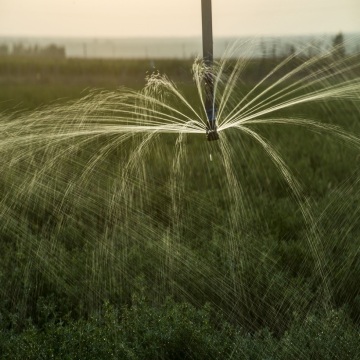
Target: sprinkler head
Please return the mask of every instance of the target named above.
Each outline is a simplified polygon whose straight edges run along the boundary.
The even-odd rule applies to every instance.
[[[217,131],[216,120],[216,109],[212,107],[207,111],[208,123],[208,125],[206,131],[207,140],[210,141],[220,140],[219,139],[219,135]]]
[[[216,126],[215,129],[211,129],[208,127],[206,131],[207,140],[210,141],[220,140],[219,139],[219,135],[217,131],[217,130]]]

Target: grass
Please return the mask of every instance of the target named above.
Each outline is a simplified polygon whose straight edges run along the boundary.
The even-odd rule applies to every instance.
[[[54,189],[51,199],[45,198],[46,191],[22,192],[15,185],[22,184],[29,189],[26,173],[43,162],[42,153],[13,167],[4,161],[0,186],[3,202],[11,211],[2,211],[0,276],[0,350],[5,358],[148,358],[171,359],[183,358],[306,359],[356,359],[359,355],[360,294],[359,223],[358,150],[336,141],[332,136],[313,133],[301,127],[267,126],[257,128],[261,135],[270,140],[303,184],[303,195],[309,202],[321,236],[324,265],[329,294],[324,294],[323,280],[317,268],[316,256],[309,248],[308,230],[293,196],[271,162],[255,142],[232,131],[228,132],[233,170],[246,192],[246,217],[240,228],[232,220],[232,214],[237,210],[224,169],[216,165],[218,152],[197,135],[187,136],[183,143],[187,153],[183,167],[174,180],[171,176],[177,136],[162,135],[129,171],[127,192],[119,197],[119,203],[129,204],[114,212],[109,204],[110,191],[141,138],[134,137],[123,146],[111,152],[86,180],[64,196],[66,185],[77,180],[93,154],[107,144],[107,138],[95,139],[71,154],[79,165],[73,166],[73,158],[63,158],[43,177],[39,177],[40,189]],[[149,61],[52,60],[40,59],[2,58],[0,69],[0,103],[2,112],[11,113],[15,107],[21,113],[53,102],[59,97],[79,99],[87,88],[97,87],[114,90],[119,86],[142,88],[146,71],[152,70]],[[360,135],[358,103],[326,102],[290,110],[321,121],[342,126],[349,132]],[[190,63],[164,60],[155,64],[182,85],[188,95],[192,94],[191,76],[185,73]],[[276,60],[252,61],[244,74],[241,92],[251,87]],[[172,196],[180,197],[179,208],[172,209]],[[210,151],[214,158],[214,165],[208,161]],[[175,184],[175,191],[170,191],[171,184]]]

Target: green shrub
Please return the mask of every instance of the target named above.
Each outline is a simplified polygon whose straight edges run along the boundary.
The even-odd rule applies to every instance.
[[[40,329],[29,322],[25,330],[20,333],[3,329],[0,336],[0,351],[3,359],[156,359],[266,359],[287,360],[291,359],[344,360],[357,359],[360,353],[360,336],[359,329],[352,325],[344,311],[330,311],[324,314],[308,315],[305,319],[295,318],[288,331],[278,338],[266,329],[253,333],[246,332],[237,324],[232,324],[208,305],[198,309],[187,303],[176,303],[172,300],[168,300],[161,306],[154,307],[142,298],[135,297],[133,307],[119,309],[106,304],[102,311],[86,320],[75,321],[67,319],[48,322]]]

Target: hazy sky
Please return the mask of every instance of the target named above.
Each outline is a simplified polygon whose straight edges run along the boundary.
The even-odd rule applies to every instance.
[[[172,36],[197,36],[201,34],[201,0],[39,0],[0,0],[0,35],[70,36],[75,37],[89,36],[94,37]],[[244,35],[268,35],[330,33],[360,31],[360,0],[212,0],[213,6],[214,36]]]

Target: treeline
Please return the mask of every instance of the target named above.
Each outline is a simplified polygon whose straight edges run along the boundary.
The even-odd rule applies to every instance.
[[[52,44],[42,47],[37,45],[33,46],[26,46],[21,43],[17,44],[13,44],[12,48],[5,44],[0,45],[0,56],[22,56],[41,57],[62,58],[66,57],[65,47]]]
[[[306,44],[306,43],[300,44],[302,43],[296,44],[295,42],[285,43],[281,43],[280,39],[275,39],[272,43],[267,43],[263,41],[260,44],[261,59],[270,59],[283,58],[289,56],[294,56],[298,53],[299,47],[303,49],[301,52],[303,56],[312,57],[319,55],[325,51],[331,50],[336,57],[345,57],[345,55],[352,53],[360,53],[360,44],[356,48],[349,46],[346,42],[343,34],[340,32],[331,39],[331,42],[327,43],[322,42],[321,39],[314,39]]]

